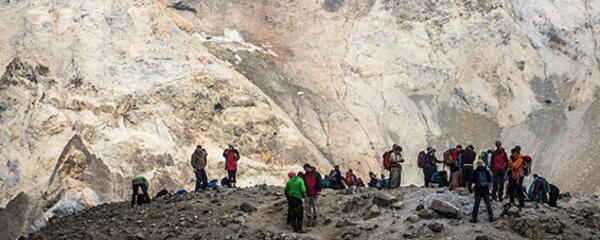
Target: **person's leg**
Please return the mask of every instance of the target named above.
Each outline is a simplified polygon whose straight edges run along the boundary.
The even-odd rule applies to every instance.
[[[429,187],[430,182],[431,178],[429,175],[429,171],[428,168],[423,168],[424,180],[425,187]]]
[[[131,206],[133,207],[135,204],[138,192],[138,185],[132,184],[132,193]]]
[[[195,173],[196,181],[195,188],[195,192],[199,192],[198,191],[200,188],[201,180],[200,173],[201,175],[200,170],[196,170]]]
[[[493,221],[493,211],[490,200],[489,194],[486,193],[483,197],[484,200],[486,205],[486,209],[488,214],[488,218],[490,222]]]
[[[475,194],[475,199],[472,212],[472,221],[477,221],[478,216],[478,212],[481,199],[481,196],[479,194]]]
[[[492,180],[492,199],[493,201],[497,201],[498,200],[497,196],[498,196],[499,179],[498,178],[498,171],[494,171],[493,173]]]
[[[227,173],[228,171],[229,187],[231,187],[233,186],[234,172],[234,171],[228,170]]]
[[[510,177],[507,189],[507,192],[509,196],[509,201],[513,204],[514,204],[514,200],[515,194],[514,190],[516,183],[514,182],[516,181],[511,178]]]
[[[467,190],[468,188],[469,193],[472,193],[471,180],[472,175],[473,171],[473,168],[471,167],[465,167],[465,183]]]
[[[205,169],[201,169],[200,171],[199,169],[200,174],[201,184],[201,186],[200,186],[203,191],[206,190],[206,189],[208,185],[208,181]]]
[[[399,167],[398,168],[397,172],[398,170],[397,176],[398,174],[398,187],[402,186],[401,185],[402,179],[402,169],[403,168]]]
[[[518,191],[519,205],[520,207],[524,207],[524,197],[522,184],[523,182],[523,177],[520,177],[518,180],[516,190]]]
[[[292,206],[291,202],[290,197],[289,197],[286,195],[288,207],[287,221],[287,225],[293,226],[292,223]]]
[[[505,180],[505,175],[504,171],[499,171],[498,176],[498,180],[497,178],[498,184],[498,201],[501,202],[502,202],[503,199]]]
[[[465,171],[463,167],[462,169],[459,180],[459,187],[466,187],[465,175]]]
[[[298,212],[299,214],[297,222],[298,228],[301,233],[303,230],[302,224],[303,222],[303,211],[304,213],[303,207],[303,203],[302,199],[299,199],[299,203],[298,205],[299,209]]]
[[[298,230],[297,219],[298,221],[298,199],[294,197],[290,197],[289,199],[290,211],[289,210],[291,217],[291,224],[294,232],[297,232]]]
[[[395,167],[391,167],[393,168],[390,168],[390,180],[389,187],[392,188],[396,187],[397,177],[397,172]]]
[[[236,174],[236,170],[231,171],[233,172],[233,187],[236,187],[237,178]]]
[[[144,199],[143,203],[148,203],[150,202],[150,198],[148,193],[147,190],[147,186],[143,185],[141,186],[142,190]]]

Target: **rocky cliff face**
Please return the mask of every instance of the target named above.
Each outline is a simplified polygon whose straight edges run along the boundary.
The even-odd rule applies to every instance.
[[[98,204],[127,198],[130,178],[144,174],[151,181],[151,190],[191,188],[193,180],[188,158],[196,144],[202,144],[209,152],[209,178],[223,177],[221,152],[227,142],[236,142],[242,155],[239,178],[243,186],[261,183],[282,184],[284,173],[310,161],[325,173],[335,163],[365,176],[368,171],[381,172],[380,154],[394,143],[403,145],[408,162],[404,164],[404,183],[421,183],[421,173],[416,166],[416,154],[430,144],[442,150],[450,145],[472,143],[480,150],[490,147],[495,139],[502,139],[508,147],[518,144],[535,160],[533,169],[565,189],[590,193],[600,192],[597,181],[600,127],[600,61],[596,38],[600,38],[600,3],[595,1],[406,1],[402,0],[368,1],[334,0],[312,1],[171,1],[167,0],[103,1],[0,1],[0,103],[0,206],[5,206],[21,192],[27,194],[29,216],[22,216],[25,230],[42,226],[44,218]]]

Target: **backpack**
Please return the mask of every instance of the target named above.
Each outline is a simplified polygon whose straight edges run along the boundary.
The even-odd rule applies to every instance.
[[[386,151],[383,155],[383,165],[386,170],[390,170],[392,165],[390,161],[391,153],[391,151]]]
[[[211,180],[208,184],[208,188],[215,188],[217,185],[217,179],[215,179]]]
[[[346,175],[346,183],[348,186],[352,186],[356,185],[356,182],[352,173],[350,172],[349,171]]]
[[[426,160],[427,156],[425,152],[423,151],[421,151],[418,156],[418,167],[421,168],[425,168],[426,164]]]
[[[528,176],[531,172],[531,166],[532,158],[529,156],[524,156],[523,159],[523,166],[524,176]]]
[[[452,155],[452,150],[446,150],[448,151],[444,152],[443,157],[444,164],[449,165],[453,165],[455,164],[455,160]]]
[[[487,177],[487,172],[483,171],[478,171],[477,181],[476,186],[479,187],[487,187],[489,183]]]

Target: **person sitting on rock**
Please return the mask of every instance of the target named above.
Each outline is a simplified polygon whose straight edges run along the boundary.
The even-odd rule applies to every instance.
[[[473,173],[470,180],[470,184],[475,185],[473,188],[475,200],[472,212],[472,217],[470,221],[473,223],[477,222],[479,207],[482,197],[485,202],[489,220],[490,222],[494,221],[493,214],[493,210],[491,206],[490,197],[490,191],[489,186],[492,182],[492,177],[490,173],[486,167],[483,161],[477,160],[475,164],[477,168]]]
[[[443,170],[441,171],[437,171],[432,175],[431,179],[431,183],[439,184],[438,185],[439,187],[443,187],[448,186],[448,183],[447,172]]]
[[[550,192],[550,187],[548,181],[544,178],[535,174],[533,176],[534,179],[530,186],[528,193],[528,196],[531,201],[535,201],[539,203],[548,203],[548,195]]]
[[[369,172],[370,182],[369,180],[368,186],[371,187],[375,188],[380,189],[384,186],[383,185],[380,179],[378,179],[375,173],[371,172]]]
[[[237,162],[240,158],[239,152],[234,148],[234,144],[233,143],[229,143],[228,145],[228,149],[224,150],[223,155],[225,159],[225,170],[226,170],[228,174],[229,182],[230,187],[235,187],[236,185],[236,180]]]
[[[339,190],[340,189],[344,189],[346,188],[344,184],[344,178],[343,178],[340,170],[338,165],[336,165],[329,175],[330,188]]]
[[[132,208],[134,206],[136,202],[136,197],[137,199],[137,204],[139,205],[143,204],[148,203],[150,202],[150,198],[147,191],[149,186],[149,183],[147,179],[141,176],[133,179],[132,182],[133,193],[132,194],[131,204]],[[141,187],[142,193],[138,194]]]
[[[362,179],[363,178],[357,178],[357,182],[356,186],[359,187],[365,187],[365,185]]]
[[[346,184],[348,187],[355,186],[357,185],[357,181],[356,177],[353,173],[352,169],[349,169],[347,173],[346,174],[346,179],[345,177]]]
[[[300,177],[296,176],[294,172],[289,172],[288,176],[290,179],[285,186],[284,193],[288,199],[288,201],[290,221],[294,232],[303,233],[302,227],[303,215],[303,199],[306,195],[306,191],[305,184]]]

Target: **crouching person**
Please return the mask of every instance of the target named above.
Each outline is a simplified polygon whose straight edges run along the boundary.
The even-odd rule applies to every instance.
[[[291,224],[294,232],[301,233],[305,233],[302,229],[303,213],[303,203],[302,199],[306,196],[306,190],[305,185],[302,179],[298,175],[297,177],[293,171],[287,174],[290,178],[285,187],[284,192],[288,199],[288,203],[289,209],[288,213],[290,217]]]
[[[475,184],[474,188],[475,199],[472,214],[472,219],[470,220],[473,224],[477,222],[479,206],[482,197],[485,203],[490,223],[494,221],[493,214],[493,210],[491,206],[490,197],[490,191],[489,186],[492,181],[492,178],[490,173],[487,169],[483,161],[479,160],[476,163],[476,169],[473,173],[470,180],[471,184]]]
[[[148,203],[150,202],[150,198],[147,191],[149,186],[148,180],[141,176],[133,179],[132,182],[133,193],[132,194],[131,204],[132,208],[134,206],[136,202],[136,197],[137,199],[137,204],[139,205],[143,204]],[[139,193],[139,189],[141,189],[143,193],[139,194]]]

